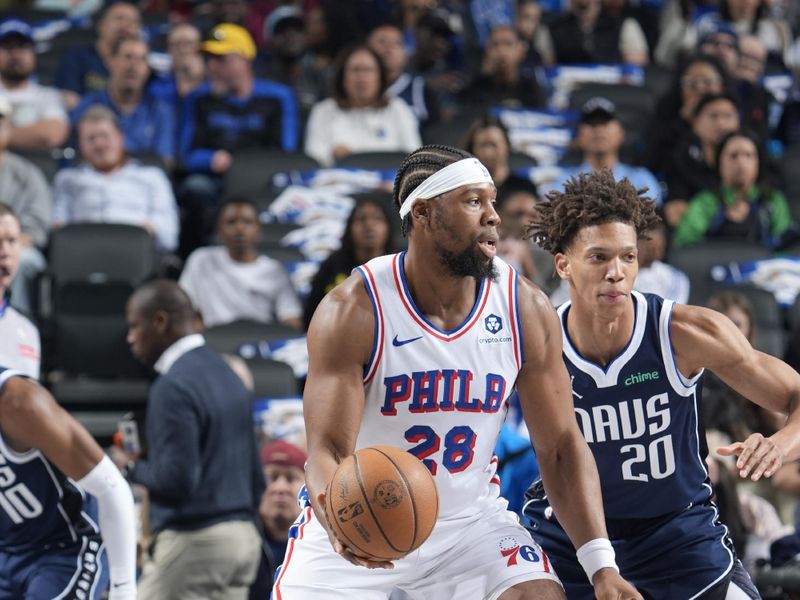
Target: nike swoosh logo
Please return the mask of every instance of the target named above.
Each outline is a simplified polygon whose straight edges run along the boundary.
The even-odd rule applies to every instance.
[[[127,581],[123,581],[125,582],[111,584],[113,585],[111,586],[116,589],[116,588],[120,588],[118,587],[129,585],[129,582]]]
[[[397,335],[393,338],[392,342],[393,346],[398,347],[402,346],[409,343],[413,342],[422,338],[424,336],[419,336],[417,337],[404,340],[399,340]]]

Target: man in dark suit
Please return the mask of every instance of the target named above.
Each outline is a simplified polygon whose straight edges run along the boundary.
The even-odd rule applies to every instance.
[[[129,299],[126,312],[129,329],[127,340],[136,359],[155,368],[159,375],[150,389],[146,427],[149,450],[146,460],[131,455],[127,470],[132,481],[144,485],[150,493],[150,523],[154,536],[143,570],[140,592],[142,598],[172,600],[201,597],[245,598],[260,560],[260,537],[254,523],[264,483],[255,439],[249,395],[242,383],[219,355],[205,347],[204,339],[195,329],[195,310],[185,292],[173,281],[159,280],[142,285]]]

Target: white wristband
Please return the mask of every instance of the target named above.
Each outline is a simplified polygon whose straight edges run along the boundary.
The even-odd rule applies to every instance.
[[[584,570],[590,582],[597,571],[603,568],[613,568],[615,571],[620,572],[615,560],[615,552],[610,541],[606,538],[596,538],[582,545],[577,551],[577,558],[581,566]]]

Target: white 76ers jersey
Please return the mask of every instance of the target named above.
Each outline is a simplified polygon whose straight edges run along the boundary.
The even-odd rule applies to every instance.
[[[478,511],[478,499],[498,496],[499,488],[493,451],[508,407],[507,399],[513,390],[523,359],[517,297],[518,277],[516,271],[498,258],[493,259],[500,276],[495,280],[485,279],[482,283],[473,309],[463,323],[453,331],[443,331],[432,325],[416,307],[407,287],[403,267],[405,253],[375,258],[357,269],[364,279],[375,313],[374,347],[364,377],[366,399],[356,448],[384,444],[406,449],[424,462],[434,476],[440,496],[440,519],[462,517]]]

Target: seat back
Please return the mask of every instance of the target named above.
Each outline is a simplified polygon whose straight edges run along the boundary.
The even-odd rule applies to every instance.
[[[145,376],[145,369],[133,356],[126,342],[127,324],[125,317],[125,305],[134,288],[128,283],[111,283],[95,284],[88,282],[66,284],[62,287],[54,316],[55,333],[54,354],[54,363],[59,369],[71,374],[100,378],[138,378]]]
[[[224,193],[226,198],[241,197],[248,198],[260,204],[269,204],[276,194],[273,184],[273,178],[276,173],[287,172],[299,172],[318,169],[320,165],[316,160],[302,153],[287,153],[276,150],[256,149],[239,150],[234,154],[232,163],[225,176]]]
[[[206,328],[203,334],[209,347],[217,352],[237,355],[242,345],[256,343],[263,341],[270,342],[300,337],[304,335],[298,330],[279,323],[263,323],[251,320],[244,319],[225,324]]]
[[[336,167],[384,170],[397,170],[406,157],[408,153],[404,152],[357,152],[346,156],[336,162]]]
[[[43,313],[49,320],[54,336],[52,362],[54,367],[69,374],[101,378],[142,377],[145,371],[132,356],[126,342],[127,324],[125,314],[126,302],[137,286],[153,274],[155,266],[155,249],[152,237],[142,228],[128,225],[106,224],[75,224],[64,227],[52,232],[47,280],[50,289],[48,310]]]
[[[253,378],[254,388],[253,393],[255,398],[282,398],[297,397],[300,392],[298,382],[291,367],[284,362],[273,360],[256,358],[245,361]]]
[[[127,281],[136,286],[153,274],[156,262],[155,246],[152,236],[143,228],[131,225],[102,223],[79,223],[65,226],[52,232],[49,247],[49,272],[56,285],[77,281],[93,281],[97,283],[112,281]]]
[[[685,247],[671,249],[669,255],[668,262],[685,273],[689,277],[691,286],[689,303],[704,305],[708,297],[723,286],[712,278],[712,268],[716,265],[760,259],[768,257],[770,253],[763,246],[730,240],[718,240],[710,239],[698,244]]]
[[[773,293],[763,289],[748,285],[733,286],[731,289],[742,294],[749,300],[753,307],[753,315],[756,334],[754,344],[761,351],[770,354],[779,358],[783,358],[786,346],[787,332],[784,326],[784,314]]]
[[[59,168],[59,152],[55,152],[40,150],[16,150],[15,148],[14,153],[34,164],[42,173],[47,181],[51,184]]]

